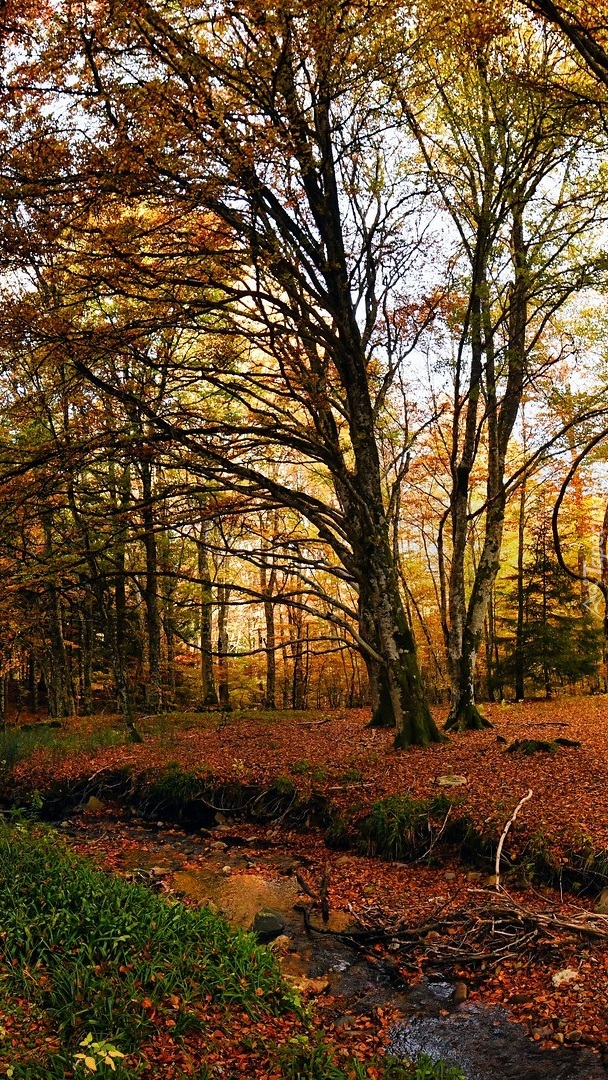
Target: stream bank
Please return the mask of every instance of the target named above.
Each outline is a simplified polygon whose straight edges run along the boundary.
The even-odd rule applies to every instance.
[[[75,811],[56,825],[69,844],[131,880],[143,882],[169,897],[213,905],[233,923],[250,930],[259,914],[271,913],[277,921],[271,947],[278,953],[284,974],[305,998],[315,999],[320,1024],[327,1030],[360,1031],[362,1024],[378,1025],[390,1017],[389,1050],[398,1055],[415,1056],[422,1052],[462,1067],[467,1080],[546,1080],[602,1080],[608,1073],[599,1056],[586,1046],[564,1044],[550,1048],[533,1043],[503,1007],[467,1000],[461,984],[436,972],[417,979],[402,976],[389,954],[352,948],[346,935],[356,921],[357,907],[333,911],[326,926],[313,915],[311,932],[306,931],[301,906],[309,901],[297,879],[316,883],[319,868],[303,844],[297,847],[272,824],[256,823],[255,829],[239,827],[219,813],[216,825],[189,832],[161,820],[154,824],[128,816],[120,809],[92,800],[87,811]]]

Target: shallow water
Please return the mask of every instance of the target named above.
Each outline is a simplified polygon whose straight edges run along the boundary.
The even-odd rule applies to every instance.
[[[165,891],[213,904],[234,924],[249,929],[257,911],[268,907],[282,915],[287,942],[281,948],[280,964],[287,978],[326,990],[335,998],[335,1021],[346,1020],[357,1014],[370,1015],[377,1006],[399,1009],[404,1019],[393,1028],[389,1050],[397,1056],[416,1057],[422,1053],[460,1067],[468,1080],[608,1080],[608,1072],[596,1054],[586,1047],[556,1046],[547,1050],[532,1042],[502,1007],[454,1002],[453,983],[424,978],[415,985],[404,984],[390,963],[372,962],[335,934],[324,934],[322,923],[316,923],[318,932],[307,933],[301,911],[295,906],[304,900],[292,872],[276,873],[276,853],[268,855],[262,834],[258,847],[233,847],[228,833],[220,828],[205,837],[136,825],[121,825],[130,842],[124,865],[129,873],[158,871],[158,886]],[[77,831],[81,840],[100,834],[108,823],[100,819],[64,822],[68,832]],[[346,912],[332,912],[328,928],[343,933],[353,920]]]

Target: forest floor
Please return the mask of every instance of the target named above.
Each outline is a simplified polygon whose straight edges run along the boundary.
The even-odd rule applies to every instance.
[[[209,854],[247,850],[247,861],[222,868],[229,878],[258,874],[261,858],[266,876],[297,878],[300,900],[311,904],[315,919],[320,905],[302,887],[319,898],[325,874],[329,907],[368,935],[356,943],[371,963],[382,964],[409,987],[423,979],[449,979],[466,1005],[504,1006],[539,1049],[554,1050],[555,1060],[586,1046],[608,1063],[608,922],[593,916],[602,887],[608,886],[608,696],[484,707],[494,727],[482,732],[454,734],[446,744],[395,752],[391,732],[367,729],[367,711],[345,710],[320,713],[182,713],[142,719],[143,744],[126,744],[114,717],[71,720],[59,731],[26,732],[27,756],[22,757],[10,727],[5,738],[5,798],[24,799],[103,779],[128,766],[133,780],[150,784],[166,775],[203,778],[206,782],[282,792],[284,798],[275,820],[250,821],[244,815],[216,814],[221,832],[210,831],[204,852],[185,848],[173,864],[162,858],[163,846],[186,838],[189,829],[163,812],[156,842],[137,833],[148,828],[138,812],[114,806],[103,796],[78,812],[79,825],[66,836],[70,845],[105,869],[124,876],[132,870],[135,852],[147,846],[162,872],[157,883],[169,895],[185,895],[187,904],[204,898],[184,888],[184,875],[200,872]],[[415,856],[411,850],[393,862],[371,856],[346,837],[339,851],[328,847],[326,830],[317,823],[290,820],[291,801],[321,800],[351,825],[364,819],[380,801],[408,794],[425,807],[442,794],[451,801]],[[307,988],[332,1039],[360,1048],[361,1061],[385,1042],[391,1010],[378,1006],[337,1030],[331,988]],[[496,893],[492,861],[497,839],[526,791],[533,791],[509,834],[500,892]],[[444,842],[455,819],[468,821],[487,847]],[[581,746],[556,745],[529,755],[507,749],[518,740],[553,741],[561,737]],[[558,1072],[554,1076],[595,1076],[574,1069]]]

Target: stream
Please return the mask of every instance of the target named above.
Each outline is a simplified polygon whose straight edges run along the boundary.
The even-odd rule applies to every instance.
[[[608,1070],[588,1047],[562,1045],[548,1050],[533,1043],[502,1006],[486,1006],[461,1000],[457,984],[428,977],[411,986],[401,981],[390,964],[369,960],[339,936],[306,930],[300,905],[306,900],[294,876],[298,870],[306,877],[305,860],[277,854],[268,839],[269,829],[261,825],[256,836],[244,839],[225,820],[213,828],[190,834],[160,823],[126,822],[100,803],[82,814],[77,811],[68,819],[56,824],[57,829],[95,859],[116,835],[119,839],[119,872],[134,882],[146,882],[166,896],[181,897],[212,905],[234,925],[250,929],[257,917],[275,938],[270,946],[278,955],[284,976],[299,990],[312,995],[330,994],[335,1003],[330,1017],[335,1026],[347,1030],[358,1015],[373,1015],[378,1008],[398,1010],[402,1017],[391,1030],[389,1050],[394,1055],[414,1058],[422,1053],[460,1067],[469,1080],[608,1080]],[[353,926],[353,918],[345,911],[331,911],[327,929],[343,933]]]

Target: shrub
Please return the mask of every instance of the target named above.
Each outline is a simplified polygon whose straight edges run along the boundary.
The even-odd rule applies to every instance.
[[[450,805],[449,801],[443,796],[433,800],[416,799],[406,794],[399,796],[389,796],[373,804],[369,813],[359,824],[359,848],[369,855],[376,855],[393,860],[399,860],[417,857],[428,848],[432,840],[432,829],[434,821],[444,817]]]

